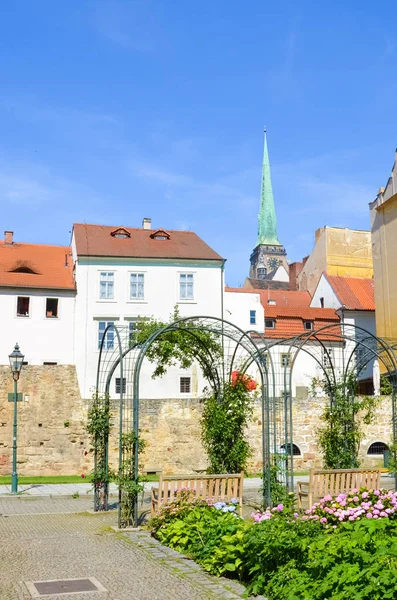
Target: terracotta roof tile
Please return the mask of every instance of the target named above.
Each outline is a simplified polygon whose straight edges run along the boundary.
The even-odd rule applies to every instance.
[[[55,289],[74,290],[75,286],[73,274],[73,261],[71,255],[71,248],[67,246],[58,246],[12,242],[12,244],[6,244],[1,239],[0,244],[0,287],[27,288]]]
[[[304,307],[299,308],[295,307],[287,307],[267,306],[265,310],[265,318],[271,319],[275,319],[275,328],[265,328],[265,337],[273,339],[285,339],[297,336],[303,333],[310,333],[310,330],[305,330],[304,325],[304,321],[313,321],[313,330],[317,330],[333,324],[336,326],[317,335],[318,339],[332,341],[337,341],[335,335],[340,334],[339,317],[334,309],[327,309]]]
[[[340,302],[344,305],[346,309],[353,310],[367,310],[374,311],[375,309],[374,290],[374,284],[373,279],[367,278],[358,278],[335,276],[325,274],[326,277],[337,296]]]
[[[169,258],[211,260],[222,261],[222,257],[211,248],[198,236],[193,232],[187,231],[169,230],[165,233],[169,234],[169,239],[153,239],[153,230],[123,227],[123,229],[131,235],[121,238],[110,234],[120,228],[113,226],[91,225],[75,223],[73,228],[78,256],[100,256],[138,258]]]

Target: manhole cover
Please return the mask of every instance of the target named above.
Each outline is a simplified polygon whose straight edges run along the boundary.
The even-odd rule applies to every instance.
[[[40,598],[53,595],[72,594],[79,594],[93,592],[105,592],[107,591],[95,577],[89,577],[91,578],[53,580],[29,582],[25,582],[26,585],[32,598]]]

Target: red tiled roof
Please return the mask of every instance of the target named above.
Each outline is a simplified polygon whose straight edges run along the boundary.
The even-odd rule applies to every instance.
[[[55,289],[75,290],[75,284],[73,274],[73,261],[71,255],[71,248],[67,246],[57,246],[14,242],[10,244],[6,244],[0,239],[0,287]],[[21,272],[15,272],[18,268]],[[27,270],[31,272],[22,272]]]
[[[275,319],[275,328],[265,328],[265,338],[280,339],[284,339],[297,336],[303,333],[310,334],[310,330],[304,330],[304,321],[313,321],[313,330],[317,330],[323,327],[334,324],[336,326],[325,330],[317,336],[318,339],[332,341],[339,341],[336,336],[340,335],[339,317],[334,309],[328,309],[304,307],[287,307],[267,306],[265,309],[265,319]]]
[[[211,248],[198,236],[193,232],[188,231],[168,230],[169,239],[156,239],[151,237],[155,231],[146,229],[122,227],[129,233],[131,237],[122,237],[112,236],[111,233],[120,228],[113,226],[91,225],[75,223],[73,228],[78,256],[102,256],[134,258],[167,258],[213,260],[222,261],[222,257]]]
[[[373,279],[367,278],[357,278],[337,276],[332,276],[325,273],[325,276],[330,284],[342,305],[349,310],[363,310],[374,311],[375,309],[374,290],[374,284]]]
[[[270,307],[274,307],[274,305],[269,305],[267,301],[275,301],[275,306],[305,307],[309,307],[311,300],[310,292],[304,291],[272,290],[237,288],[230,288],[226,287],[225,291],[228,292],[255,293],[260,295],[261,303],[265,309],[265,311]]]

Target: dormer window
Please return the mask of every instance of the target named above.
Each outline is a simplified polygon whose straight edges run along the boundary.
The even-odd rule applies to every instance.
[[[28,261],[24,261],[18,260],[20,261],[17,261],[13,268],[8,272],[12,273],[16,273],[35,274],[39,274],[34,268],[32,264]]]
[[[170,238],[170,234],[164,230],[163,229],[159,229],[151,234],[150,236],[152,239],[161,240],[169,240]]]
[[[118,238],[130,238],[131,236],[130,232],[124,228],[121,227],[111,232],[111,236]]]
[[[313,321],[304,321],[304,329],[307,331],[312,331],[314,329],[314,325]]]
[[[276,301],[271,299],[270,298],[267,302],[268,305],[276,305]]]

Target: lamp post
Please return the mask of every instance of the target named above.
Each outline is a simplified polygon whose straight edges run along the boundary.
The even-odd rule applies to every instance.
[[[14,383],[14,407],[13,430],[13,454],[12,477],[11,493],[18,493],[17,459],[17,396],[18,398],[17,386],[19,377],[23,364],[24,356],[20,351],[18,343],[16,343],[13,351],[9,356],[10,365]]]

